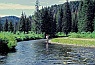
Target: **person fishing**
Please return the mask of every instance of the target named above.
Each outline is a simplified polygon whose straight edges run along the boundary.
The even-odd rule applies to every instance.
[[[47,34],[46,33],[47,44],[49,40],[49,35]]]

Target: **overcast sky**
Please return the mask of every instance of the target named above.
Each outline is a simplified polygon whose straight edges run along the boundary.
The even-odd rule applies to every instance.
[[[32,15],[35,10],[35,1],[37,0],[0,0],[0,15],[1,17],[4,16],[12,15],[17,16],[21,16],[21,12],[24,11],[28,17],[28,15]],[[40,5],[43,6],[48,6],[56,4],[61,4],[65,2],[65,0],[38,0],[40,1]],[[68,0],[71,1],[77,1],[75,0]]]

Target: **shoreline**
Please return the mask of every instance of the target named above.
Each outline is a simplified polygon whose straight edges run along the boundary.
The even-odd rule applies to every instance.
[[[95,48],[95,45],[87,45],[87,44],[86,45],[82,45],[82,44],[74,44],[74,43],[61,43],[60,41],[59,42],[54,42],[52,41],[53,39],[51,39],[49,40],[49,43],[53,44],[70,45],[71,46],[91,47],[91,48]],[[80,40],[80,41],[92,41],[92,42],[95,42],[95,39],[84,39],[84,38],[63,38],[64,39],[74,40],[74,41],[77,41],[78,40],[79,41]],[[54,38],[54,39],[60,39],[60,38]],[[62,38],[61,39],[62,39]]]

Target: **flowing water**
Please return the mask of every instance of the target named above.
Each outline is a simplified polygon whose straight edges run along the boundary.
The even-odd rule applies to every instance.
[[[18,45],[16,47],[16,52],[6,54],[8,55],[6,56],[0,56],[0,65],[95,65],[95,48],[78,47],[76,46],[69,46],[57,44],[47,44],[44,42],[42,42],[46,40],[30,40],[32,41],[28,41],[18,42]]]

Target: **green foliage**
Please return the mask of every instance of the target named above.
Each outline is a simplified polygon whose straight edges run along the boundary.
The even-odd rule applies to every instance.
[[[13,33],[7,32],[0,32],[0,40],[2,40],[4,44],[5,43],[8,47],[10,49],[14,48],[17,44],[16,45],[17,42]]]
[[[58,32],[57,34],[56,32],[56,36],[64,36],[66,35],[62,32]]]
[[[2,43],[7,45],[10,50],[14,48],[17,44],[17,41],[20,41],[29,40],[42,38],[45,36],[42,34],[36,34],[32,32],[31,32],[28,34],[27,34],[23,32],[21,34],[18,30],[18,32],[15,33],[17,34],[14,34],[10,32],[0,32],[0,41],[2,41]]]
[[[27,34],[23,32],[16,32],[16,34],[14,34],[17,40],[23,41],[24,40],[30,40],[28,39],[32,40],[30,39],[36,39],[43,38],[45,36],[42,34],[37,34],[33,32],[30,32]]]
[[[75,38],[95,38],[95,32],[91,33],[92,32],[82,32],[80,33],[70,33],[70,36],[68,37]]]

